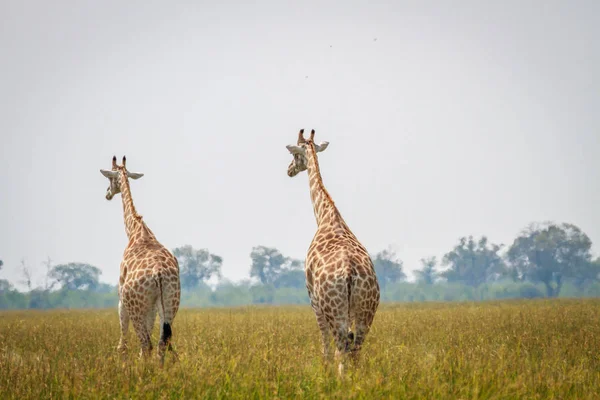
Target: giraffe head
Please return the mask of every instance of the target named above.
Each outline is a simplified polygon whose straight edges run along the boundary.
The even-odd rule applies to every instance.
[[[141,178],[144,174],[140,173],[135,173],[127,171],[126,166],[126,158],[124,155],[121,166],[117,165],[116,156],[113,156],[112,163],[112,170],[105,170],[101,169],[100,171],[104,176],[108,178],[110,183],[105,196],[107,200],[111,200],[115,194],[121,193],[121,174],[126,174],[127,177],[133,179],[137,179]]]
[[[310,139],[306,140],[303,135],[305,129],[300,129],[298,136],[297,145],[290,145],[286,146],[289,152],[293,155],[293,159],[288,168],[288,176],[293,177],[299,173],[307,169],[308,163],[306,155],[307,149],[313,147],[315,152],[316,153],[324,151],[328,146],[330,142],[321,142],[319,145],[314,142],[315,129],[311,131]]]

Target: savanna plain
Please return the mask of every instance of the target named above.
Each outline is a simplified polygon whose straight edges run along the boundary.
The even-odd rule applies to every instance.
[[[221,309],[182,309],[177,316],[173,328],[175,348],[179,355],[177,362],[168,353],[164,368],[160,367],[155,356],[146,361],[138,360],[139,349],[136,337],[130,331],[128,356],[124,359],[115,351],[120,333],[117,310],[14,311],[0,313],[0,397],[4,399],[59,398],[187,398],[344,398],[422,398],[491,399],[524,398],[533,399],[598,398],[600,391],[600,300],[568,300],[564,299],[467,303],[382,304],[357,364],[348,366],[345,379],[338,379],[334,365],[323,362],[320,352],[320,336],[310,307],[252,307]],[[156,325],[153,337],[155,345],[159,330]]]

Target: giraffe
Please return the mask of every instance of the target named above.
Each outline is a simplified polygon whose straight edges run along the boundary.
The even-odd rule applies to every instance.
[[[336,347],[335,358],[339,361],[338,372],[343,375],[345,355],[349,353],[356,359],[374,318],[380,299],[379,286],[372,261],[366,249],[358,240],[347,225],[323,183],[318,161],[317,153],[324,151],[328,147],[329,142],[314,143],[315,130],[312,130],[309,140],[304,138],[302,128],[298,135],[297,145],[288,145],[287,149],[294,157],[288,168],[288,176],[293,177],[302,171],[308,170],[310,193],[317,224],[317,230],[309,247],[305,264],[306,285],[312,307],[321,333],[322,351],[325,358],[329,357],[330,334],[332,333]],[[350,328],[354,323],[354,333]]]
[[[140,179],[144,174],[129,172],[126,167],[126,159],[124,155],[121,166],[117,165],[117,158],[113,156],[111,170],[100,170],[103,175],[109,179],[110,183],[105,196],[107,200],[111,200],[115,194],[121,193],[126,233],[129,241],[122,258],[118,288],[119,298],[118,308],[121,332],[118,349],[124,355],[127,351],[127,333],[131,322],[141,344],[140,356],[148,356],[152,351],[151,333],[158,310],[160,322],[160,337],[158,347],[158,358],[163,366],[166,348],[176,356],[171,344],[172,324],[180,304],[180,292],[179,269],[177,259],[158,240],[136,211],[131,194],[129,179]]]

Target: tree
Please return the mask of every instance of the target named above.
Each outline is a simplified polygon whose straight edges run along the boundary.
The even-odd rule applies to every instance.
[[[109,293],[113,293],[117,294],[118,293],[118,289],[116,285],[112,285],[107,283],[100,283],[94,288],[94,292],[104,294]]]
[[[473,287],[477,287],[484,283],[497,278],[505,273],[506,268],[502,257],[498,254],[503,246],[489,243],[487,237],[483,236],[476,242],[472,236],[459,238],[459,243],[452,250],[443,256],[442,265],[451,267],[440,274],[440,275],[446,278],[448,282],[459,282]]]
[[[378,253],[373,261],[378,281],[381,289],[385,289],[388,283],[398,282],[407,278],[403,270],[403,263],[397,256],[393,250],[389,249],[390,250],[384,250]]]
[[[94,266],[83,263],[70,263],[66,264],[62,264],[52,267],[49,274],[49,277],[61,285],[61,288],[67,290],[89,290],[94,289],[98,286],[101,270]]]
[[[44,289],[45,291],[49,291],[52,287],[53,285],[54,284],[50,282],[50,273],[52,269],[52,261],[50,257],[48,256],[46,261],[42,263],[45,265],[46,269],[46,274],[44,282]]]
[[[30,268],[26,264],[24,259],[22,259],[20,264],[24,280],[19,282],[25,284],[27,287],[28,291],[32,291],[32,281],[31,272]]]
[[[583,292],[587,288],[599,280],[600,276],[600,257],[595,260],[580,264],[578,269],[575,274],[573,278],[573,282],[578,289]]]
[[[436,257],[434,256],[429,258],[420,260],[422,267],[420,270],[416,270],[415,273],[417,276],[417,281],[429,285],[434,284],[438,276],[438,272],[436,271],[437,261]]]
[[[8,291],[12,290],[12,286],[8,280],[0,279],[0,294]],[[1,270],[3,265],[3,261],[1,259],[0,261],[0,270]]]
[[[552,223],[544,223],[542,224],[532,224],[524,230],[514,241],[508,252],[508,258],[511,264],[512,276],[517,279],[543,283],[546,287],[547,297],[557,297],[560,291],[565,279],[579,280],[583,283],[588,279],[592,278],[595,267],[591,262],[591,239],[575,225],[564,223],[559,225]]]
[[[250,275],[251,277],[259,279],[264,284],[273,284],[279,286],[283,286],[287,282],[297,285],[301,275],[302,262],[298,260],[286,257],[277,249],[264,246],[257,246],[252,249],[250,256],[252,261]],[[302,281],[304,281],[304,277],[302,273]]]
[[[206,249],[195,250],[191,245],[186,245],[173,250],[174,255],[178,261],[180,269],[180,280],[182,288],[188,290],[197,288],[203,282],[207,281],[213,277],[221,278],[221,270],[223,261],[222,257],[211,253]]]
[[[276,288],[306,288],[305,273],[302,267],[294,267],[289,269],[285,269],[278,274],[273,283]]]
[[[1,279],[0,280],[0,293],[11,290],[12,286],[7,280]],[[3,261],[1,259],[0,261],[0,270],[1,270],[3,265]]]
[[[0,294],[4,292],[5,292],[9,291],[13,289],[12,285],[8,280],[0,279]]]

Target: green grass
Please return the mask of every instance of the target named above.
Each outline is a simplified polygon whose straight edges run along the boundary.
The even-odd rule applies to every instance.
[[[174,344],[181,358],[176,364],[168,361],[162,370],[155,359],[144,362],[137,359],[139,348],[135,336],[130,333],[130,356],[124,363],[115,351],[119,336],[117,310],[88,311],[8,312],[0,314],[0,399],[49,398],[306,398],[458,398],[462,399],[551,398],[597,398],[600,391],[600,300],[553,300],[474,303],[453,303],[381,305],[357,367],[350,367],[345,381],[337,379],[335,366],[323,363],[320,354],[319,332],[310,307],[257,307],[226,309],[197,309],[180,311],[174,323]]]

